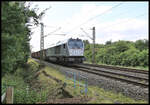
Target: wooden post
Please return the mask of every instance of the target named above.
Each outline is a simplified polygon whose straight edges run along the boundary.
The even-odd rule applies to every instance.
[[[13,87],[8,87],[6,93],[6,104],[13,104]]]

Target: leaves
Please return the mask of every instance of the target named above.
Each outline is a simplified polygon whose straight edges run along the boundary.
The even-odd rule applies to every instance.
[[[96,63],[105,64],[115,65],[128,66],[141,66],[145,67],[148,66],[148,40],[144,39],[142,40],[137,40],[136,42],[126,41],[120,40],[115,42],[107,41],[105,45],[100,44],[96,44],[96,59],[95,57]],[[85,45],[85,49],[84,56],[86,57],[87,61],[92,61],[92,48],[90,46],[93,44],[89,44],[88,41],[84,41]]]
[[[30,47],[29,43],[31,34],[31,31],[26,24],[34,25],[33,24],[39,25],[39,17],[34,10],[35,9],[31,10],[29,8],[30,6],[25,7],[25,2],[21,2],[13,1],[15,2],[4,1],[6,2],[2,2],[2,10],[1,8],[2,14],[2,53],[2,75],[4,75],[6,73],[14,72],[18,66],[20,66],[27,62],[28,57],[30,53]],[[31,20],[32,17],[34,19],[32,23],[30,20]],[[44,14],[44,13],[45,12],[41,13]]]

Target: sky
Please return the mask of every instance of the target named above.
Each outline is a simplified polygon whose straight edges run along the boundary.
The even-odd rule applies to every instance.
[[[90,44],[92,41],[90,37],[92,37],[92,27],[95,27],[96,37],[96,43],[103,44],[107,41],[111,40],[112,42],[116,41],[121,40],[135,41],[141,39],[148,39],[148,2],[117,2],[119,1],[113,2],[80,2],[64,2],[66,1],[60,2],[56,1],[54,2],[30,2],[31,4],[31,8],[34,8],[36,4],[39,9],[36,14],[38,14],[43,10],[50,7],[50,9],[46,11],[46,12],[41,21],[45,26],[44,27],[44,35],[46,35],[50,33],[50,35],[44,38],[44,49],[45,49],[58,42],[59,41],[70,38],[80,38],[83,40],[89,40]],[[32,31],[33,33],[31,37],[30,44],[32,48],[32,52],[39,51],[40,49],[40,41],[41,27],[35,27],[34,25]],[[61,35],[62,34],[67,34],[65,35]],[[82,28],[83,30],[80,29]]]

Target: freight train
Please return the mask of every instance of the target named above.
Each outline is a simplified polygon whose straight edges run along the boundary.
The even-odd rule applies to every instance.
[[[84,60],[85,62],[85,58],[83,54],[84,54],[84,44],[82,40],[78,38],[74,39],[73,38],[69,38],[69,39],[62,41],[57,42],[56,44],[46,49],[44,49],[43,54],[44,58],[42,59],[49,61],[61,63],[83,63]],[[36,52],[35,52],[30,55],[34,58],[35,58],[39,59],[40,57],[40,51]]]

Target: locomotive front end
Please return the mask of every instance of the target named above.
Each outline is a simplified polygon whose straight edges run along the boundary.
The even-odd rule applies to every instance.
[[[69,61],[81,63],[85,60],[84,55],[84,44],[82,40],[77,38],[78,39],[69,39],[68,44],[68,49],[69,57],[70,55]]]

